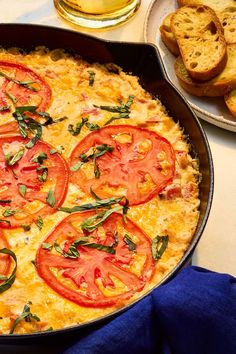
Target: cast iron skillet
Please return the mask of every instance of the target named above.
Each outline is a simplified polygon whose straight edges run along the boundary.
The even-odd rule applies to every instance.
[[[202,175],[202,180],[200,186],[200,195],[201,201],[199,222],[190,247],[181,261],[163,282],[170,280],[189,260],[203,232],[209,214],[213,196],[213,167],[211,155],[207,139],[198,120],[186,101],[168,80],[158,52],[155,46],[146,44],[104,41],[91,36],[68,30],[52,27],[27,24],[0,24],[0,46],[5,48],[14,46],[22,48],[27,51],[32,50],[37,46],[44,45],[51,49],[63,48],[67,51],[80,54],[84,59],[90,62],[97,61],[101,63],[111,62],[120,65],[126,71],[138,76],[143,87],[153,95],[159,98],[175,121],[179,121],[192,146],[192,155],[197,155],[200,161],[200,171]],[[93,321],[87,324],[56,331],[23,335],[0,335],[0,353],[6,353],[58,353],[73,340],[85,335],[89,329],[98,327],[126,309],[122,309],[101,319]]]

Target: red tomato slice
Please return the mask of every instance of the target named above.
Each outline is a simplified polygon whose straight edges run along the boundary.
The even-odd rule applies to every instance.
[[[67,192],[68,182],[68,167],[64,159],[58,153],[54,154],[50,154],[51,146],[42,141],[38,141],[30,150],[24,147],[29,139],[24,139],[19,136],[6,136],[0,138],[0,204],[2,212],[0,219],[6,222],[0,221],[1,228],[17,227],[25,224],[29,224],[36,220],[39,215],[42,217],[48,214],[54,213],[63,202]],[[7,163],[6,156],[17,156],[18,152],[23,150],[23,156],[12,165],[12,161]],[[42,153],[48,157],[40,162],[32,161]],[[51,199],[55,197],[54,205],[46,200],[50,189]],[[39,205],[34,207],[34,201],[40,201]],[[13,215],[8,216],[9,210],[13,210]]]
[[[55,249],[50,250],[40,247],[37,252],[36,261],[38,273],[50,287],[62,296],[80,305],[88,307],[104,307],[111,306],[128,299],[137,292],[141,291],[153,274],[154,264],[151,253],[151,243],[149,239],[143,231],[129,219],[124,223],[121,215],[117,213],[112,214],[100,227],[87,236],[82,233],[80,227],[82,222],[94,214],[94,212],[88,211],[84,212],[71,214],[59,223],[44,241],[47,244],[54,245],[55,242],[62,245],[62,249],[67,250],[70,245],[76,240],[86,237],[93,242],[108,246],[114,245],[116,236],[118,243],[114,247],[117,253],[111,254],[97,249],[79,245],[76,247],[81,257],[74,259],[65,257],[55,251]],[[124,234],[128,234],[130,238],[134,238],[136,245],[136,251],[130,251],[124,240]],[[140,263],[140,256],[143,261],[141,269],[135,271],[135,265]]]
[[[107,144],[113,148],[113,152],[108,152],[96,159],[97,165],[100,171],[100,178],[95,178],[94,174],[90,175],[86,172],[86,167],[89,163],[93,166],[94,160],[86,163],[76,171],[71,173],[71,179],[73,183],[79,185],[82,190],[89,193],[91,187],[102,198],[118,195],[127,197],[131,206],[146,202],[162,191],[172,181],[175,174],[175,154],[171,145],[166,139],[152,131],[142,128],[125,125],[117,125],[115,126],[107,126],[91,133],[78,143],[71,155],[70,160],[70,166],[73,167],[81,160],[81,154],[88,154],[91,149],[103,144]]]
[[[2,254],[0,254],[0,275],[7,275],[9,271],[10,265],[11,263],[10,256]],[[10,248],[9,247],[8,243],[4,236],[2,232],[0,230],[0,249],[6,248]],[[0,283],[1,285],[1,281],[0,279]]]
[[[22,64],[6,61],[0,61],[0,71],[4,76],[0,75],[1,77],[0,88],[0,109],[5,106],[13,103],[9,98],[10,95],[16,99],[15,106],[33,105],[38,106],[38,111],[45,111],[49,105],[51,98],[51,90],[48,84],[37,74],[32,70]],[[35,91],[31,90],[31,89],[12,81],[13,78],[16,81],[29,83],[29,86],[34,88]],[[2,114],[6,111],[1,111]]]

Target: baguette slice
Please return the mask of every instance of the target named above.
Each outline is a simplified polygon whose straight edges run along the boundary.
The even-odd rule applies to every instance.
[[[182,58],[178,57],[175,62],[175,72],[179,81],[180,85],[188,92],[193,95],[198,96],[206,96],[210,97],[223,96],[228,92],[235,88],[236,88],[236,44],[228,45],[227,50],[228,58],[227,63],[223,71],[216,77],[206,82],[202,82],[192,79],[189,75],[184,65]]]
[[[172,18],[173,13],[170,13],[164,18],[161,26],[160,27],[161,38],[164,43],[169,50],[170,50],[170,52],[176,56],[179,56],[180,54],[179,48],[177,42],[173,33],[171,29],[171,24],[170,26],[171,20],[171,16]]]
[[[190,76],[195,79],[205,81],[209,80],[219,74],[225,67],[227,59],[227,47],[223,32],[223,29],[218,18],[213,10],[207,6],[201,5],[197,6],[193,5],[185,6],[176,11],[171,18],[171,29],[176,39],[186,68]]]
[[[235,5],[235,0],[178,0],[178,3],[181,8],[181,6],[190,5],[205,5],[210,7],[216,12],[221,12],[225,10],[227,8],[236,6]]]
[[[236,43],[236,0],[235,2],[235,6],[232,6],[225,9],[224,10],[223,12],[218,13],[218,16],[221,22],[222,26],[224,30],[224,34],[227,45],[228,44]]]
[[[233,116],[236,117],[236,90],[233,90],[231,91],[224,96],[224,99],[227,106]]]

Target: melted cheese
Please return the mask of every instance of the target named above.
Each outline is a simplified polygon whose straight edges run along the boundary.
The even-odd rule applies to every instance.
[[[118,98],[126,102],[131,94],[134,98],[129,119],[119,119],[111,124],[126,124],[145,127],[156,132],[169,140],[176,152],[180,151],[185,154],[185,159],[177,155],[176,176],[172,184],[162,193],[143,205],[130,207],[128,217],[136,223],[152,239],[157,235],[169,235],[168,247],[161,259],[156,264],[154,275],[141,293],[137,293],[130,301],[135,300],[161,281],[180,261],[188,247],[196,227],[199,214],[198,184],[199,176],[197,161],[190,157],[188,144],[184,138],[183,130],[168,115],[160,101],[151,97],[140,85],[137,78],[121,71],[119,75],[108,71],[105,66],[96,63],[90,64],[78,58],[74,58],[58,50],[49,52],[44,48],[40,48],[29,54],[21,54],[15,49],[8,51],[0,50],[0,60],[9,60],[25,64],[46,80],[52,90],[52,100],[50,106],[47,110],[54,119],[66,116],[68,119],[44,128],[43,135],[43,140],[58,149],[63,145],[63,155],[66,160],[79,140],[91,132],[86,127],[82,128],[80,135],[72,136],[68,130],[68,125],[77,123],[83,117],[89,117],[90,123],[96,123],[102,126],[111,117],[112,113],[97,109],[94,105],[117,105]],[[41,232],[34,224],[28,233],[20,229],[2,231],[18,259],[18,267],[16,280],[10,289],[0,295],[0,333],[8,333],[13,322],[21,313],[25,304],[31,300],[31,312],[37,314],[41,322],[34,321],[30,322],[21,321],[14,332],[20,334],[46,330],[50,327],[58,329],[90,321],[105,315],[117,309],[115,306],[108,308],[85,308],[67,300],[56,293],[39,277],[33,262],[38,248],[53,227],[66,216],[64,212],[58,212],[45,218],[43,228]],[[77,186],[70,184],[68,193],[64,205],[71,206],[92,200]],[[11,113],[0,116],[2,124],[13,120]],[[149,141],[144,141],[139,147],[140,154],[149,149]],[[94,85],[89,87],[89,71],[93,71],[95,75]],[[133,271],[139,274],[143,263],[142,256]],[[168,168],[163,156],[157,156],[161,161],[163,170]],[[175,190],[182,192],[172,197]]]

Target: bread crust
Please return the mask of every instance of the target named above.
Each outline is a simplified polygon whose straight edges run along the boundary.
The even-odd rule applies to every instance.
[[[184,64],[190,76],[194,79],[204,81],[208,81],[220,73],[225,67],[227,59],[227,47],[222,26],[218,18],[213,10],[207,6],[203,5],[188,5],[182,7],[173,14],[171,18],[171,29],[177,41]]]
[[[208,6],[214,10],[216,12],[221,12],[230,7],[235,6],[235,0],[177,0],[178,4],[180,7],[188,5],[204,5]]]
[[[178,44],[173,33],[171,29],[171,25],[170,24],[173,13],[170,13],[164,18],[161,27],[160,25],[160,30],[161,38],[164,43],[173,55],[178,56],[180,53],[179,49]]]
[[[234,90],[233,90],[229,92],[225,95],[224,94],[224,99],[227,106],[229,110],[234,117],[236,117],[236,89]]]
[[[216,77],[206,82],[202,82],[197,80],[192,79],[185,68],[184,63],[181,57],[177,58],[174,66],[175,72],[181,86],[188,92],[193,95],[198,96],[205,96],[212,97],[223,96],[236,87],[236,44],[232,44],[227,47],[228,56],[228,60],[226,65],[223,71]]]

